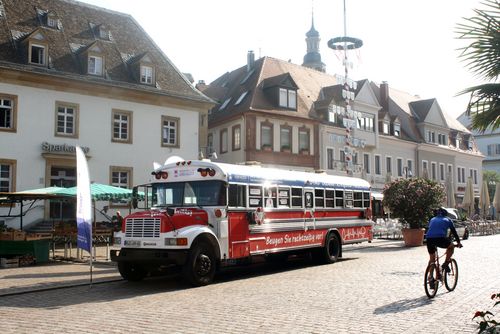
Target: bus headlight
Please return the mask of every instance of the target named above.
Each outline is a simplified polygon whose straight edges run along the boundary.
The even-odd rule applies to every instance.
[[[165,238],[165,246],[187,246],[187,238]]]

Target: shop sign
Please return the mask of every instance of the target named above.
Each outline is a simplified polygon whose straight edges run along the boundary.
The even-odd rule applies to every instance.
[[[47,142],[43,142],[41,145],[42,151],[49,153],[75,153],[76,151],[76,146],[65,144],[51,144]],[[82,151],[86,154],[90,151],[90,147],[81,147]]]

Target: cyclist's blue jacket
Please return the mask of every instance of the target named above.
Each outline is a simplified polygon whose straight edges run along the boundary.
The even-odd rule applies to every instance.
[[[428,238],[440,238],[447,237],[447,230],[450,229],[454,236],[458,237],[457,233],[452,221],[448,218],[444,216],[439,215],[434,217],[430,220],[428,230],[426,236]]]

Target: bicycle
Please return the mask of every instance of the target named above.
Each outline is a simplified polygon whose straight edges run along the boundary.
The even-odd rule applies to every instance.
[[[445,285],[446,289],[451,292],[456,288],[458,281],[458,273],[459,275],[458,266],[456,260],[452,258],[450,260],[449,267],[450,271],[448,272],[444,269],[440,267],[438,250],[436,248],[435,256],[435,260],[433,263],[429,263],[426,269],[424,277],[424,286],[426,294],[429,298],[433,298],[436,294],[438,290],[440,283]],[[446,255],[446,251],[445,253],[441,257]]]

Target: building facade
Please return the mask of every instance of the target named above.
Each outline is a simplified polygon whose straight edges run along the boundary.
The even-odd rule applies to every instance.
[[[375,199],[381,200],[384,185],[395,178],[419,176],[433,179],[443,184],[452,183],[456,202],[460,204],[464,194],[467,178],[472,177],[476,195],[478,196],[482,179],[481,164],[484,157],[477,148],[471,132],[441,109],[436,99],[424,99],[392,88],[385,82],[379,84],[366,80],[354,81],[354,99],[351,105],[357,122],[349,146],[355,148],[351,161],[346,160],[346,131],[343,118],[345,103],[343,95],[343,78],[324,73],[322,69],[294,64],[266,56],[255,61],[250,51],[245,66],[228,72],[211,83],[199,88],[218,103],[209,113],[208,138],[208,153],[215,151],[220,161],[235,163],[254,163],[286,169],[293,169],[342,175],[346,175],[347,165],[352,165],[353,175],[370,181]],[[319,37],[313,26],[314,37]]]
[[[464,126],[469,129],[472,133],[476,141],[478,148],[485,157],[482,168],[485,170],[494,171],[500,174],[500,129],[492,130],[488,129],[484,132],[480,132],[476,130],[471,130],[471,117],[465,113],[463,113],[458,117],[458,121]]]
[[[0,106],[0,192],[10,192],[54,186],[74,186],[76,181],[75,146],[82,146],[88,159],[91,181],[127,188],[149,180],[154,161],[163,161],[173,154],[193,160],[198,157],[200,147],[206,147],[206,125],[207,111],[214,103],[194,88],[162,52],[131,16],[74,1],[56,0],[38,0],[26,1],[2,0],[0,8]],[[43,219],[57,220],[74,218],[73,203],[46,203],[29,212],[24,221],[25,225]],[[127,203],[117,202],[96,203],[99,210],[105,206],[115,209],[128,208]],[[0,218],[6,224],[15,227],[17,218]],[[8,208],[0,207],[4,214]]]

